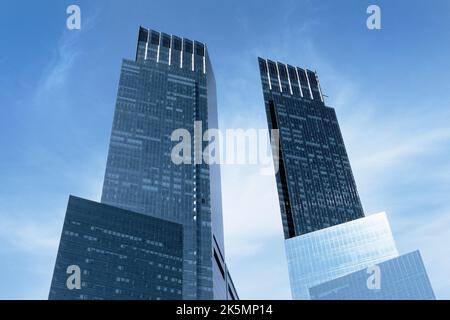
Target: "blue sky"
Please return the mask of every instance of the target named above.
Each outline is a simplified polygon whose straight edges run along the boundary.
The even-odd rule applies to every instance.
[[[69,194],[99,201],[121,62],[123,58],[134,58],[138,25],[207,42],[217,78],[220,128],[267,128],[256,57],[261,56],[317,70],[328,104],[336,109],[365,211],[369,214],[384,211],[388,213],[398,248],[402,253],[420,249],[438,298],[450,299],[450,247],[446,245],[450,238],[450,67],[450,4],[447,0],[421,1],[348,0],[244,1],[56,1],[3,1],[0,16],[0,38],[2,42],[0,63],[0,299],[46,299],[48,292],[60,233]],[[274,177],[259,175],[259,167],[225,166],[223,170],[223,199],[227,260],[241,298],[290,298],[289,285]],[[82,12],[82,30],[69,32],[66,27],[66,7],[78,3]],[[366,28],[366,9],[369,4],[379,4],[382,14],[382,30],[371,31]]]

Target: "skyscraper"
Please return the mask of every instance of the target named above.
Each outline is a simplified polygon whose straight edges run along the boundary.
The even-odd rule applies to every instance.
[[[225,262],[221,195],[220,168],[218,164],[208,164],[197,159],[202,155],[194,151],[191,164],[177,164],[173,161],[172,152],[178,141],[173,141],[173,132],[179,129],[186,130],[193,137],[189,143],[191,150],[202,150],[209,144],[202,139],[204,133],[197,130],[194,123],[201,122],[203,131],[218,127],[215,78],[206,47],[203,43],[139,27],[135,60],[123,60],[111,136],[101,201],[105,205],[122,209],[129,214],[130,220],[135,215],[144,215],[180,225],[183,239],[179,242],[182,252],[182,282],[180,298],[192,300],[199,299],[239,299]],[[121,243],[117,242],[108,249],[114,253],[119,252]],[[81,254],[76,246],[70,247],[65,252]],[[201,146],[195,143],[200,138]],[[179,236],[174,232],[173,237]]]
[[[349,283],[364,274],[365,268],[397,258],[398,254],[388,221],[384,213],[365,217],[359,197],[341,132],[334,109],[326,106],[318,78],[315,72],[258,57],[266,112],[269,129],[279,129],[279,151],[273,154],[274,162],[279,164],[276,177],[285,241],[292,295],[294,299],[311,299],[311,292],[321,294],[329,288],[335,288],[344,282],[349,286],[348,290],[335,290],[336,294],[330,297],[337,299],[354,294],[359,296],[385,298],[391,293],[389,289],[382,294],[368,293],[357,286],[353,288]],[[423,285],[425,277],[413,274],[418,268],[410,268],[405,275],[395,274],[399,283],[404,279],[414,281],[414,285],[404,286],[405,292],[396,291],[396,297],[407,298],[413,287]],[[431,286],[420,291],[415,291],[426,296],[432,290]],[[385,267],[386,272],[399,269]],[[390,283],[394,283],[396,279],[391,276]]]
[[[206,46],[202,43],[140,27],[135,60],[123,60],[103,189],[101,202],[182,224],[184,228],[183,299],[225,299],[236,295],[225,262],[220,176],[220,166],[207,164],[177,165],[172,162],[171,153],[174,144],[170,135],[179,128],[187,129],[194,138],[191,143],[193,151],[195,138],[200,133],[194,131],[194,121],[201,121],[204,130],[218,127],[215,78]]]
[[[279,170],[276,177],[285,238],[290,238],[363,217],[363,211],[340,129],[334,109],[326,106],[316,73],[312,71],[265,59],[259,58],[259,65],[269,129],[279,129],[280,147],[279,158]]]

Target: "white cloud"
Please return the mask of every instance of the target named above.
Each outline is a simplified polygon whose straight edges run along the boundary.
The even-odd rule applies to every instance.
[[[59,241],[62,224],[61,220],[53,218],[51,221],[43,222],[33,221],[32,218],[26,219],[16,219],[6,218],[4,215],[0,215],[0,238],[3,244],[1,250],[21,251],[27,254],[38,255],[47,255],[51,256],[56,255]]]
[[[340,121],[348,151],[354,156],[352,163],[357,170],[369,172],[374,170],[393,169],[415,161],[431,152],[437,151],[450,141],[450,129],[442,121],[443,117],[450,116],[450,111],[446,114],[431,114],[424,116],[421,110],[412,110],[406,115],[397,115],[389,120],[373,110],[373,102],[356,99],[356,103],[363,110],[359,112],[341,112]],[[341,108],[337,107],[338,113]]]
[[[40,81],[35,89],[34,102],[39,105],[48,102],[49,97],[53,96],[62,90],[66,91],[65,85],[72,69],[77,59],[80,55],[81,51],[78,45],[79,39],[79,31],[65,31],[58,44],[57,45],[53,56],[44,70]]]
[[[0,299],[47,299],[57,252],[62,224],[62,216],[57,214],[55,218],[50,219],[45,215],[41,221],[34,220],[31,215],[27,217],[6,218],[4,214],[0,213],[0,242],[2,245],[0,248],[0,258],[6,260],[2,265],[0,276],[0,280],[3,290],[0,290]]]
[[[91,30],[95,23],[96,19],[96,13],[88,17],[84,16],[81,30],[64,30],[46,67],[43,71],[40,81],[36,85],[33,99],[36,105],[42,106],[50,102],[53,107],[59,104],[63,104],[70,90],[67,85],[72,71],[83,52],[81,48],[81,39],[83,34]],[[57,97],[58,103],[55,103],[55,97]]]
[[[224,167],[222,178],[222,185],[224,216],[224,226],[227,245],[226,248],[227,256],[249,256],[257,253],[263,249],[264,239],[278,235],[281,239],[282,235],[282,226],[277,193],[274,176],[262,175],[258,172],[260,167],[241,166]]]

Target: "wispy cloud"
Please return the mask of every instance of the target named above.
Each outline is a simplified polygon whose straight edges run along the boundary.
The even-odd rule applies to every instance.
[[[16,217],[13,218],[0,212],[0,257],[3,261],[1,265],[0,281],[2,284],[2,290],[0,290],[0,299],[46,299],[49,291],[62,225],[62,219],[61,215],[57,215],[50,217],[43,215],[42,219],[38,220],[31,214],[26,215],[22,218]]]
[[[82,52],[78,45],[80,36],[80,31],[64,31],[62,36],[48,64],[44,70],[40,81],[35,89],[34,102],[39,105],[48,101],[49,96],[54,96],[61,93],[61,89],[64,89],[64,93],[66,93],[65,85],[72,69]]]
[[[395,141],[394,145],[388,146],[383,150],[378,150],[360,158],[355,161],[355,165],[367,170],[378,168],[392,167],[403,164],[413,157],[422,155],[437,146],[450,141],[450,128],[439,128],[424,132],[417,132],[411,133],[409,137],[402,141]],[[387,144],[393,144],[391,143],[387,142]]]
[[[55,97],[59,97],[64,96],[67,100],[70,90],[67,86],[74,68],[84,53],[81,43],[84,34],[88,32],[94,27],[98,12],[90,16],[83,15],[82,26],[81,30],[63,30],[60,38],[47,65],[43,71],[41,78],[35,89],[34,100],[35,104],[40,105],[48,102]],[[65,99],[57,99],[63,102]]]
[[[274,176],[262,175],[258,171],[259,167],[241,166],[230,166],[224,168],[222,186],[224,197],[225,226],[227,243],[227,253],[231,256],[238,257],[251,255],[256,253],[263,248],[264,238],[277,236],[282,237],[282,226],[277,197],[277,193]]]
[[[0,237],[2,244],[1,250],[21,251],[27,254],[36,255],[55,255],[59,243],[60,231],[62,225],[60,220],[53,218],[52,221],[41,222],[33,220],[33,218],[25,219],[13,219],[9,218],[4,215],[0,215]]]

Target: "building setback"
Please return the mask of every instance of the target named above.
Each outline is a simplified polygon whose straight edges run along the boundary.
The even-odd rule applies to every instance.
[[[107,205],[71,196],[69,200],[58,252],[49,296],[50,300],[95,300],[99,299],[114,300],[178,300],[182,298],[182,288],[183,230],[182,225]],[[70,268],[74,266],[79,269],[80,288],[71,288],[69,276],[73,273]]]
[[[293,299],[300,300],[307,300],[311,298],[309,292],[310,288],[320,284],[396,257],[398,253],[388,220],[385,213],[379,213],[345,223],[292,238],[285,241],[291,288]]]
[[[435,300],[435,296],[419,251],[415,251],[378,264],[380,277],[378,287],[372,287],[367,285],[368,277],[366,269],[355,272],[347,275],[321,284],[309,289],[312,300]]]

